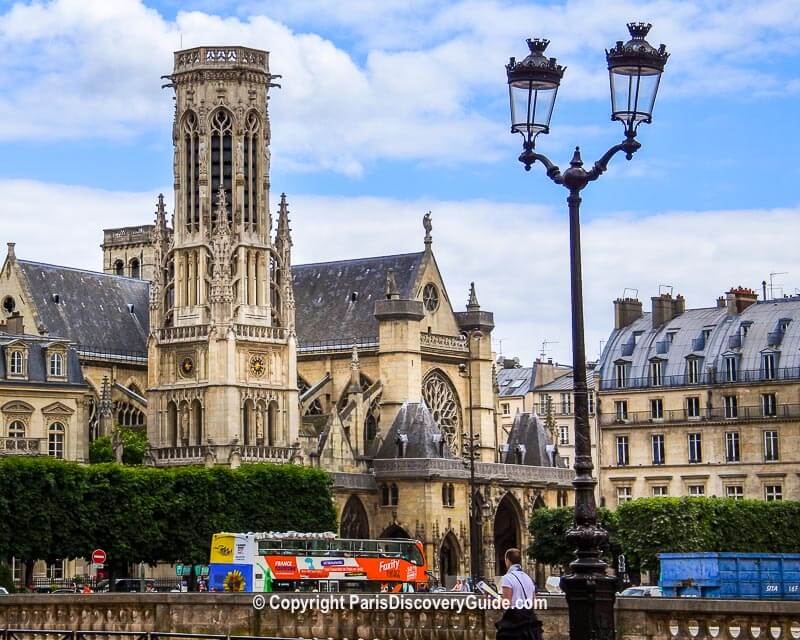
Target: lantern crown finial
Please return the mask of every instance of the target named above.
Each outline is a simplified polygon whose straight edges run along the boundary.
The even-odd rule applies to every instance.
[[[543,53],[546,49],[550,42],[548,39],[532,38],[534,39],[527,39],[527,43],[530,51],[532,54],[539,53]]]
[[[638,22],[631,22],[626,25],[632,38],[636,40],[644,40],[652,27],[652,23]]]

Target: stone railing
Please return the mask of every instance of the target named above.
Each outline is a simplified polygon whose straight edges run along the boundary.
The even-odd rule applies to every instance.
[[[350,600],[350,594],[314,594],[316,601],[343,602],[343,606],[334,606],[324,615],[319,604],[307,612],[292,612],[292,600],[309,596],[302,594],[264,594],[266,607],[254,608],[253,594],[116,593],[112,594],[29,594],[0,597],[0,629],[14,629],[113,632],[205,633],[290,638],[335,638],[341,640],[494,640],[498,611],[464,607],[460,612],[457,604],[467,604],[467,596],[459,594],[384,594],[376,596],[382,602],[366,601],[371,607]],[[800,636],[800,602],[648,598],[619,598],[616,607],[616,640],[798,640]],[[566,602],[564,596],[543,598],[547,608],[538,612],[546,640],[567,640],[569,634]],[[421,598],[429,598],[430,609],[417,607]]]
[[[160,466],[175,466],[211,463],[250,463],[259,462],[288,463],[293,461],[298,452],[298,448],[260,445],[221,444],[208,444],[204,445],[184,445],[154,448],[150,449],[151,463]]]
[[[234,328],[238,337],[265,342],[286,342],[287,331],[286,328],[254,325],[240,324],[236,324]]]
[[[417,478],[438,476],[449,478],[469,478],[469,465],[467,460],[451,459],[394,458],[396,459],[374,459],[374,469],[376,477],[407,478]],[[524,483],[570,485],[575,473],[569,469],[483,462],[476,462],[475,469],[478,480],[497,480]]]
[[[0,439],[0,455],[43,455],[47,453],[47,444],[45,438],[5,437]]]
[[[185,342],[203,339],[208,336],[209,326],[205,325],[195,325],[168,327],[159,329],[157,334],[159,342]]]
[[[104,231],[104,245],[111,246],[118,244],[141,243],[149,243],[152,230],[154,229],[154,225],[143,225],[136,227],[128,227],[116,229],[108,229]]]
[[[367,473],[355,473],[333,472],[331,474],[334,488],[361,491],[376,491],[377,487],[374,476]]]
[[[468,353],[468,345],[465,336],[454,336],[421,332],[420,337],[421,347],[423,351],[446,351],[464,353]]]
[[[199,47],[180,51],[174,53],[174,72],[189,71],[197,68],[210,66],[217,67],[251,67],[261,71],[267,71],[267,52],[243,47]]]
[[[243,445],[239,447],[241,451],[241,462],[271,462],[278,463],[291,462],[297,453],[299,449],[288,447],[282,447],[263,445]]]

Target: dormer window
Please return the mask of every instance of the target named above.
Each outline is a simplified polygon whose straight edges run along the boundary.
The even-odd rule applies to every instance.
[[[24,375],[24,357],[22,351],[18,350],[10,351],[9,360],[9,374],[19,376]]]
[[[663,386],[663,364],[664,364],[662,360],[653,360],[650,364],[650,378],[651,386]]]
[[[738,379],[738,361],[737,357],[732,355],[733,356],[725,356],[725,378],[726,382],[736,382]]]
[[[700,359],[695,357],[693,358],[687,358],[687,384],[698,384],[700,381]]]
[[[752,324],[752,322],[747,321],[749,322],[742,322],[740,326],[740,334],[743,339],[746,337]]]
[[[784,318],[779,321],[779,326],[778,324],[779,329],[782,333],[786,332],[791,321],[791,319]]]
[[[776,353],[765,353],[762,357],[762,371],[764,380],[773,380],[776,376]]]
[[[53,353],[49,355],[49,377],[64,377],[64,356],[60,353]]]
[[[624,388],[627,386],[628,376],[628,371],[629,363],[622,362],[615,364],[615,382],[617,388]]]

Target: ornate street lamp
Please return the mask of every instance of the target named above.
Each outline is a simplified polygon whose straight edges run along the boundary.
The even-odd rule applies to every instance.
[[[604,173],[612,156],[623,150],[629,161],[641,145],[635,138],[639,124],[650,122],[661,75],[668,58],[665,45],[655,49],[644,39],[652,25],[632,22],[628,26],[631,38],[626,44],[619,40],[606,54],[610,78],[612,105],[612,120],[623,122],[625,139],[608,150],[588,171],[584,169],[580,151],[577,147],[568,168],[563,172],[546,157],[534,150],[536,138],[540,133],[548,133],[555,98],[564,70],[553,58],[544,58],[547,40],[527,40],[531,54],[519,63],[512,57],[506,67],[510,94],[512,132],[523,135],[523,151],[519,158],[528,171],[537,160],[543,164],[550,180],[568,189],[573,363],[575,408],[575,499],[574,522],[566,538],[575,547],[576,558],[560,581],[568,602],[571,640],[611,640],[614,636],[614,604],[617,579],[606,574],[607,564],[601,559],[601,549],[607,542],[609,534],[598,525],[594,491],[596,484],[591,456],[582,295],[582,276],[580,238],[580,192]]]

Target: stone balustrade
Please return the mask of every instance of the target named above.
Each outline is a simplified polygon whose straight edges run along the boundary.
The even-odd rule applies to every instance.
[[[209,331],[209,326],[204,324],[202,325],[193,325],[169,327],[161,328],[157,330],[158,341],[162,343],[169,342],[188,342],[206,338]]]
[[[104,246],[127,245],[133,243],[149,243],[151,240],[151,234],[155,225],[140,225],[142,226],[127,227],[104,230]]]
[[[188,71],[205,67],[250,67],[262,71],[266,71],[267,65],[267,52],[259,50],[236,46],[226,47],[198,47],[175,52],[174,57],[174,72]]]
[[[455,336],[422,332],[420,335],[420,343],[423,351],[450,352],[456,352],[464,354],[469,352],[467,341],[465,337],[461,335]]]
[[[45,438],[9,437],[2,437],[0,440],[0,455],[43,455],[47,454],[47,442]]]
[[[237,336],[251,340],[265,342],[281,343],[286,341],[287,333],[286,328],[256,325],[236,324],[234,328]]]
[[[450,459],[394,458],[396,459],[374,459],[374,468],[376,477],[397,478],[416,478],[427,477],[466,478],[470,475],[467,460]],[[516,483],[548,484],[570,486],[575,473],[570,469],[484,462],[475,462],[476,477],[480,480],[489,480],[510,481]]]
[[[220,463],[224,464],[231,463],[237,465],[244,462],[251,463],[265,462],[276,463],[289,463],[293,461],[298,452],[298,448],[261,445],[222,444],[206,444],[204,445],[184,445],[154,448],[149,449],[148,455],[152,457],[151,461],[162,466],[176,466]]]
[[[500,612],[483,609],[457,609],[459,602],[465,603],[466,596],[459,594],[419,594],[374,596],[394,609],[368,608],[361,603],[350,603],[350,594],[264,594],[266,605],[262,610],[253,607],[253,594],[96,594],[14,595],[0,598],[0,629],[66,630],[180,633],[205,633],[292,638],[330,638],[344,640],[495,640],[494,624]],[[744,601],[701,599],[619,598],[616,609],[617,640],[800,640],[800,601]],[[565,597],[545,597],[547,608],[538,612],[546,640],[568,640],[568,621]],[[292,600],[303,599],[329,602],[344,598],[345,607],[324,613],[318,606],[303,613],[291,611]],[[430,608],[423,609],[426,598]]]

